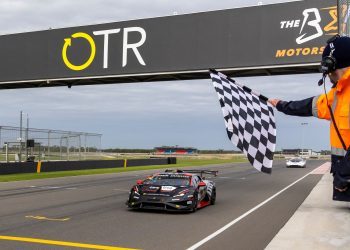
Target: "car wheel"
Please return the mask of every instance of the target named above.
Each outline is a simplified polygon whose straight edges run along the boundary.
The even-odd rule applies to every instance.
[[[134,190],[131,190],[130,193],[128,201],[127,199],[127,204],[129,208],[131,208],[130,204],[133,196],[134,194]]]
[[[210,201],[210,204],[213,205],[215,204],[216,200],[216,189],[214,189],[213,188],[212,193]]]
[[[198,204],[198,194],[196,193],[194,193],[193,198],[193,205],[191,211],[192,213],[196,212]]]

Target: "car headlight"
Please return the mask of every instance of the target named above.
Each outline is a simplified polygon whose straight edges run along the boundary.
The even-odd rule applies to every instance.
[[[182,197],[186,194],[177,194],[179,195],[175,195],[172,197]]]

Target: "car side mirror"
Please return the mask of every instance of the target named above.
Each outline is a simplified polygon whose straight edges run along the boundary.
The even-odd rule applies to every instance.
[[[143,180],[137,180],[136,183],[138,185],[142,185],[143,184]]]
[[[198,186],[201,187],[207,186],[206,185],[206,183],[202,181],[200,182],[199,182]]]

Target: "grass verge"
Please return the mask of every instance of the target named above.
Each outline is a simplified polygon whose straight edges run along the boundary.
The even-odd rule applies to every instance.
[[[232,158],[216,159],[218,158],[209,159],[177,158],[177,164],[167,165],[155,165],[134,167],[122,168],[111,168],[101,169],[79,170],[68,171],[50,172],[35,173],[23,174],[16,174],[4,175],[0,176],[0,182],[5,182],[27,180],[38,179],[53,178],[70,176],[87,175],[114,173],[134,171],[142,170],[159,169],[173,168],[182,167],[201,166],[213,164],[233,163],[240,162],[246,162],[245,158],[241,157],[230,157]]]

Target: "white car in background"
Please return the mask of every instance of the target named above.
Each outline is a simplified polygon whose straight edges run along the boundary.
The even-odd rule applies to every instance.
[[[287,168],[292,167],[296,167],[305,168],[306,166],[306,160],[300,157],[295,157],[297,158],[292,158],[287,160],[286,162],[286,166]]]

